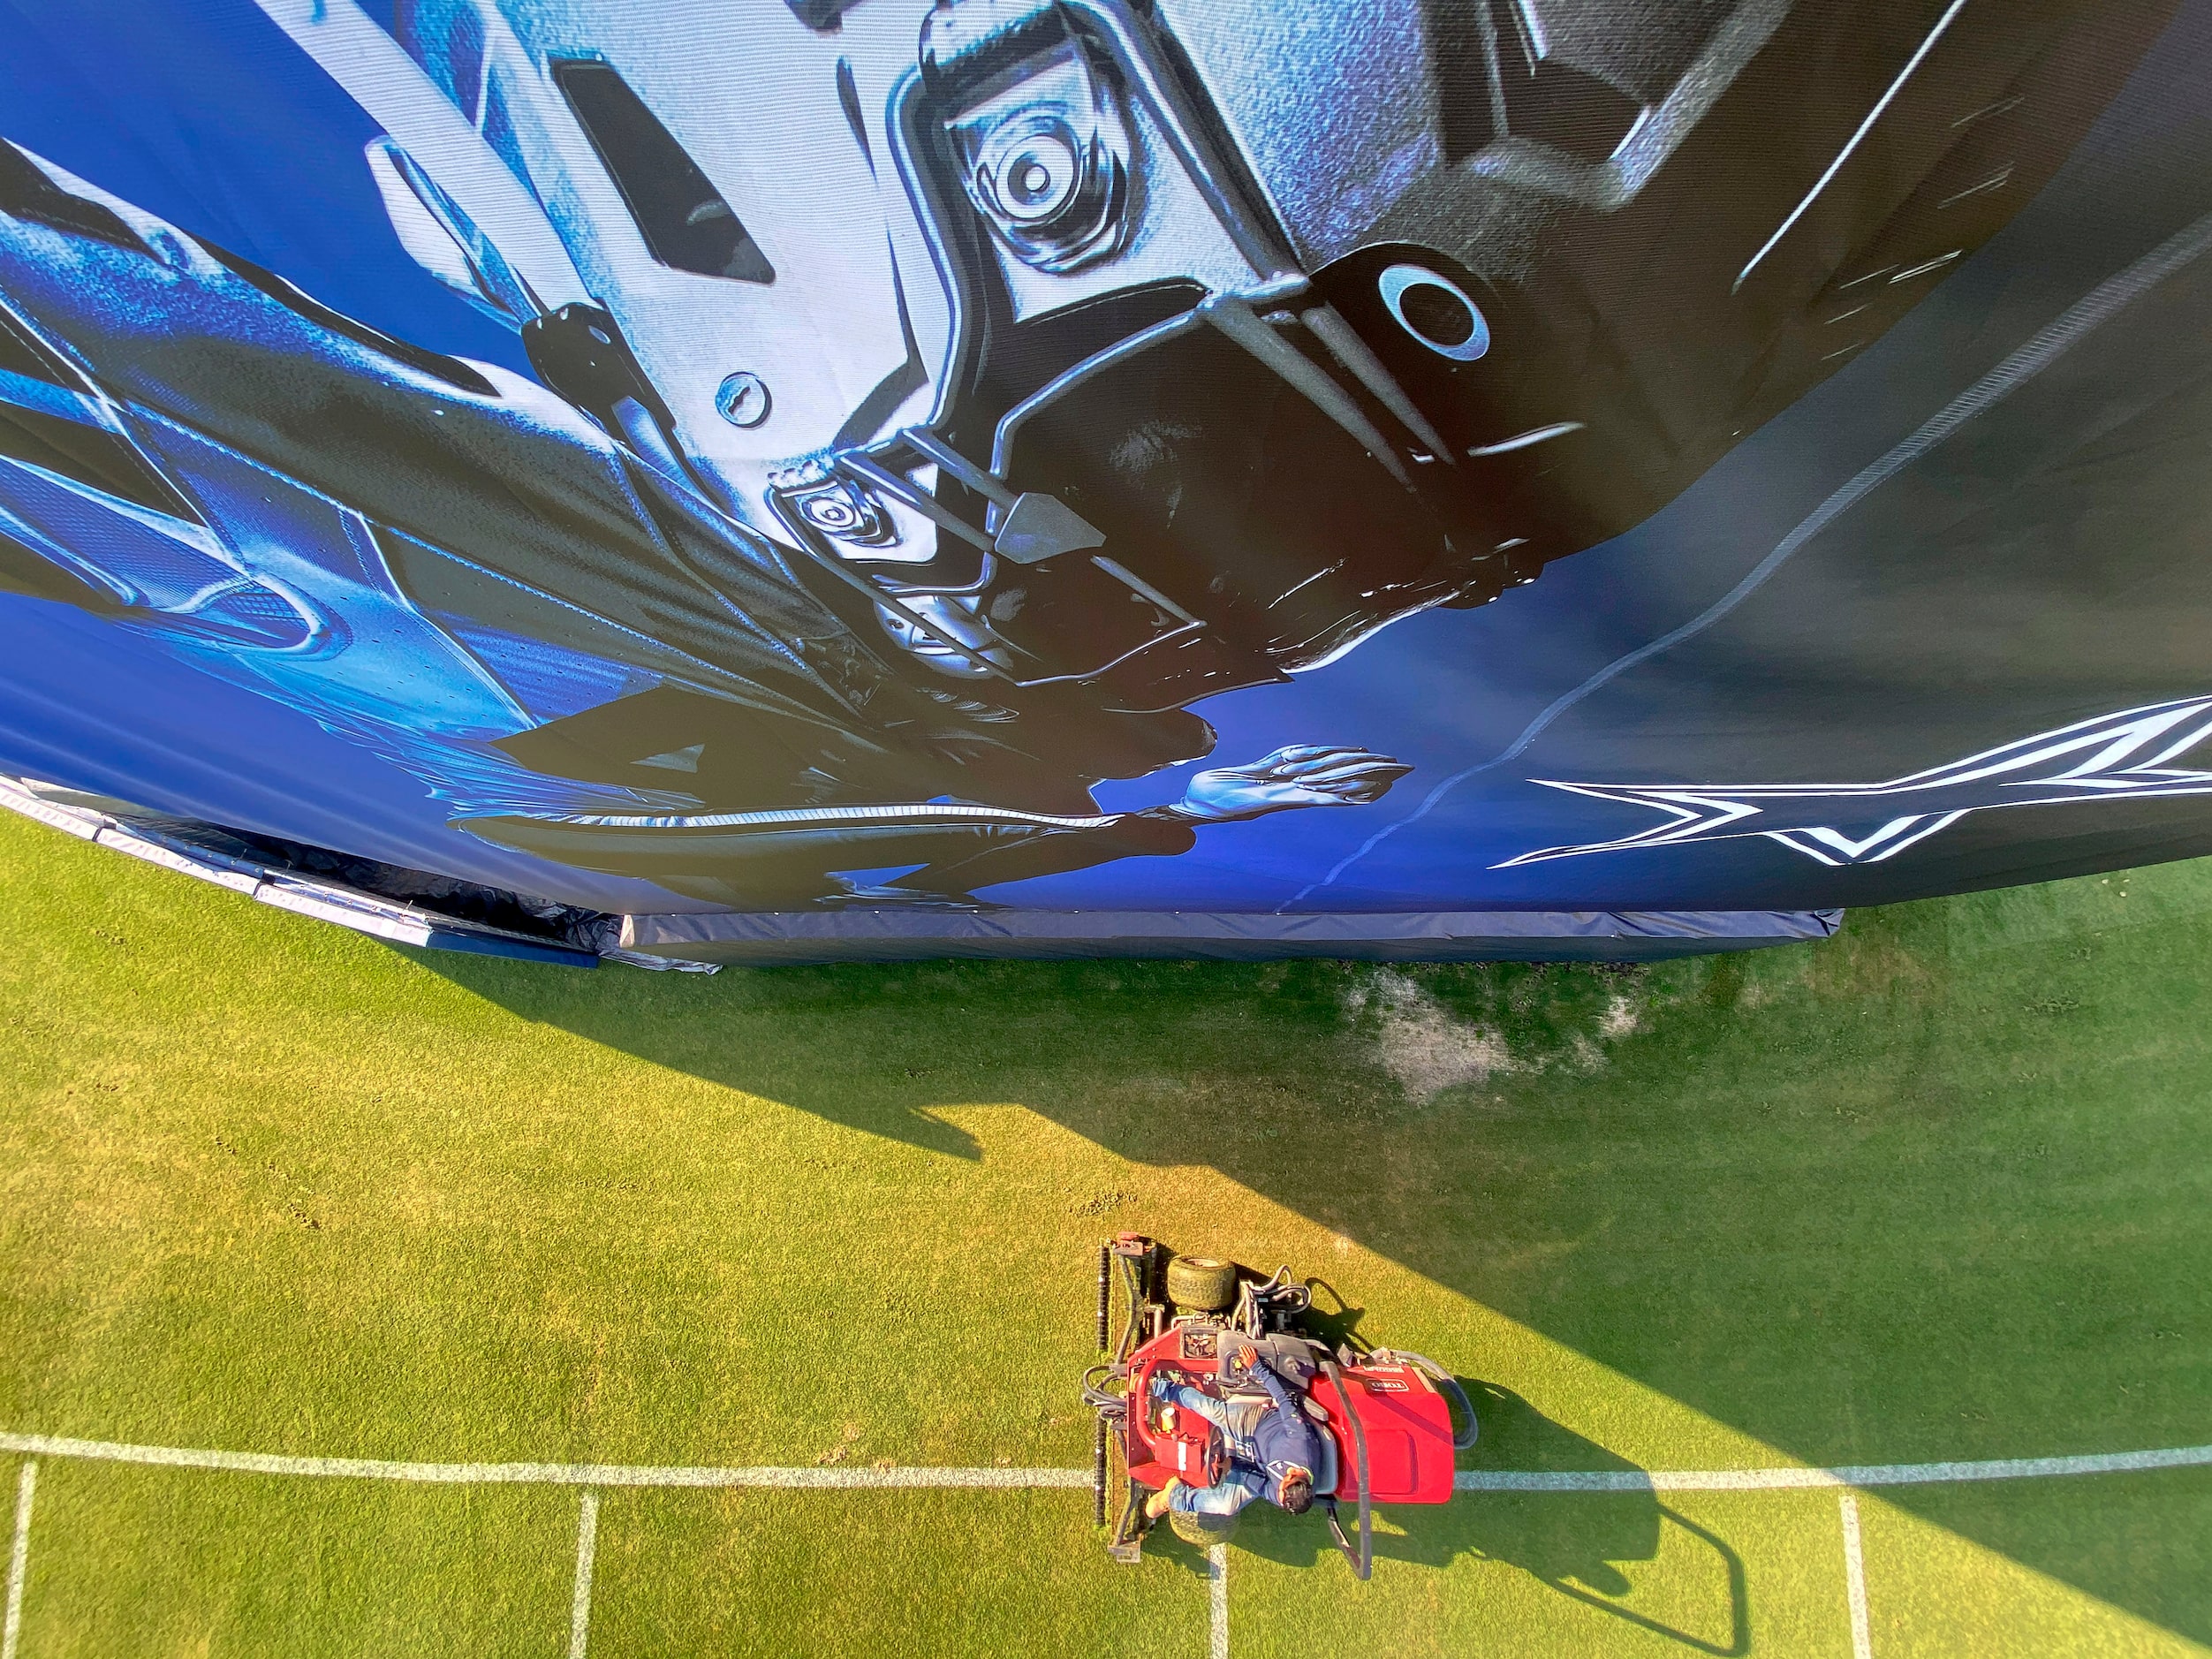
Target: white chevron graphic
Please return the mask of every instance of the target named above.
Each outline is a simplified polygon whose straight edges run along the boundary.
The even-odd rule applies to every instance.
[[[2168,764],[2212,736],[2212,695],[2130,708],[2036,735],[1942,766],[1884,782],[1859,784],[1611,784],[1531,779],[1549,787],[1657,810],[1669,821],[1617,840],[1534,850],[1491,867],[1504,868],[1569,857],[1761,836],[1827,866],[1885,861],[1975,812],[2027,806],[2212,794],[2212,772],[2175,768]]]

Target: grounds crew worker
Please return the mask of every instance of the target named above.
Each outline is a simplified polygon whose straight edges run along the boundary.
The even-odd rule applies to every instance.
[[[1266,1399],[1248,1396],[1223,1401],[1187,1382],[1172,1382],[1156,1372],[1149,1382],[1152,1397],[1201,1416],[1223,1431],[1227,1445],[1229,1466],[1218,1484],[1197,1489],[1175,1479],[1147,1500],[1147,1515],[1155,1521],[1170,1511],[1226,1519],[1262,1496],[1293,1515],[1306,1512],[1313,1500],[1313,1472],[1321,1457],[1314,1428],[1266,1360],[1245,1344],[1234,1350],[1224,1341],[1222,1369],[1229,1375],[1232,1352],[1244,1353],[1246,1375],[1265,1390]]]

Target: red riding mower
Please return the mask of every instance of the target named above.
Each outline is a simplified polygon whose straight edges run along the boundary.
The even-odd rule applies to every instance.
[[[1322,1466],[1311,1482],[1336,1544],[1362,1580],[1371,1572],[1371,1506],[1375,1504],[1443,1504],[1452,1496],[1455,1452],[1473,1444],[1479,1428],[1466,1393],[1450,1374],[1420,1355],[1382,1349],[1356,1351],[1347,1343],[1330,1348],[1313,1329],[1313,1281],[1295,1282],[1287,1265],[1266,1279],[1230,1261],[1173,1254],[1141,1235],[1122,1234],[1099,1247],[1097,1347],[1107,1352],[1117,1284],[1128,1314],[1110,1358],[1086,1372],[1082,1396],[1098,1412],[1094,1464],[1095,1522],[1106,1526],[1111,1489],[1126,1489],[1107,1547],[1117,1561],[1136,1562],[1150,1524],[1145,1501],[1172,1480],[1203,1488],[1223,1478],[1227,1457],[1223,1434],[1213,1423],[1149,1395],[1153,1375],[1161,1369],[1233,1402],[1242,1396],[1267,1397],[1249,1367],[1268,1365],[1318,1428]],[[1178,1534],[1208,1543],[1227,1536],[1220,1520],[1178,1515]],[[1357,1547],[1342,1528],[1337,1504],[1357,1500]],[[1199,1522],[1196,1537],[1184,1532],[1184,1521]],[[1454,1434],[1454,1401],[1465,1426]]]

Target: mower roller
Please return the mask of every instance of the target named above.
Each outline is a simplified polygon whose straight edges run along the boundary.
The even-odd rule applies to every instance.
[[[1312,1327],[1313,1280],[1297,1281],[1286,1265],[1266,1277],[1228,1261],[1176,1255],[1148,1236],[1124,1233],[1099,1246],[1096,1346],[1110,1356],[1086,1372],[1082,1396],[1098,1414],[1094,1447],[1094,1519],[1103,1527],[1115,1511],[1106,1548],[1119,1562],[1139,1561],[1150,1526],[1145,1500],[1172,1480],[1203,1488],[1223,1478],[1227,1455],[1222,1431],[1201,1417],[1150,1397],[1150,1382],[1158,1371],[1228,1399],[1266,1394],[1250,1367],[1269,1365],[1317,1428],[1322,1468],[1313,1471],[1313,1491],[1337,1547],[1362,1580],[1372,1568],[1372,1505],[1444,1504],[1452,1496],[1455,1454],[1473,1443],[1479,1428],[1466,1393],[1451,1374],[1418,1353],[1327,1344]],[[1356,1545],[1341,1523],[1338,1503],[1357,1503]],[[1111,1318],[1117,1299],[1126,1312],[1117,1336]],[[1453,1429],[1454,1404],[1464,1426]],[[1109,1500],[1121,1488],[1117,1510]]]

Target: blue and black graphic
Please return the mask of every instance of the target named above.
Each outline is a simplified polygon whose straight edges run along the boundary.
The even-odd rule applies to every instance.
[[[2190,749],[2206,728],[2205,378],[2212,365],[2207,8],[2164,0],[1442,0],[1398,7],[1120,0],[232,0],[206,8],[139,0],[129,39],[38,7],[0,45],[15,101],[0,123],[0,620],[19,644],[0,674],[7,768],[194,816],[610,910],[918,905],[1270,910],[1822,906],[2212,849]]]

